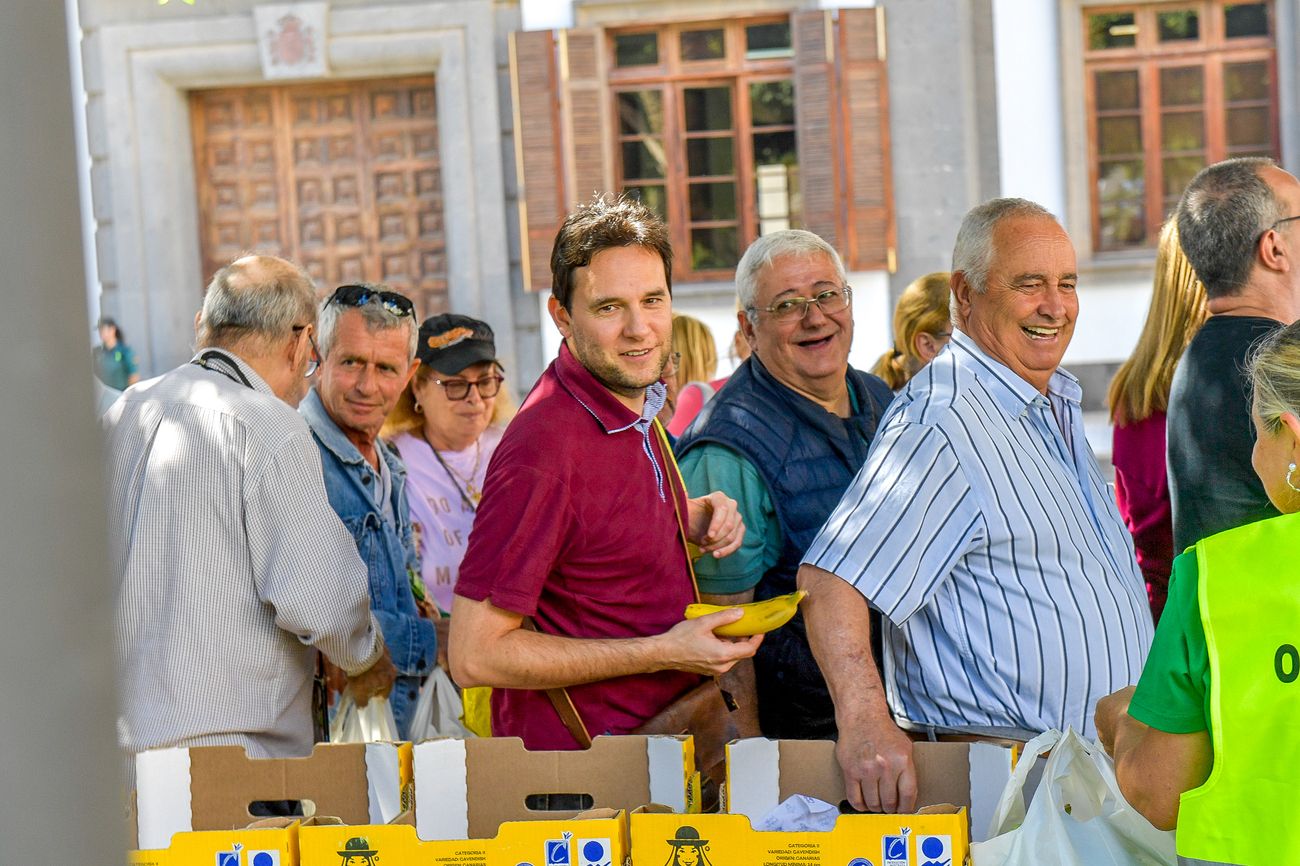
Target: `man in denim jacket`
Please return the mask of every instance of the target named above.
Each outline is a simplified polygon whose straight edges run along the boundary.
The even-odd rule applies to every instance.
[[[414,358],[418,324],[409,298],[375,285],[342,286],[322,305],[319,324],[321,368],[317,384],[300,406],[320,451],[326,489],[331,506],[351,533],[368,570],[371,608],[381,626],[399,676],[389,697],[401,737],[406,737],[422,679],[436,662],[436,638],[433,622],[420,616],[412,590],[411,575],[420,573],[405,489],[406,469],[394,452],[378,439],[380,428],[420,362]]]

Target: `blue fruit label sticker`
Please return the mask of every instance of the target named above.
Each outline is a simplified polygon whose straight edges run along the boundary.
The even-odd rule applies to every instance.
[[[952,843],[950,835],[932,836],[924,836],[918,835],[917,840],[918,857],[921,862],[921,866],[952,866]]]
[[[545,844],[544,859],[545,866],[570,866],[571,862],[569,840],[565,839],[547,840]]]
[[[579,854],[579,866],[612,866],[611,844],[609,839],[580,839],[576,841]]]

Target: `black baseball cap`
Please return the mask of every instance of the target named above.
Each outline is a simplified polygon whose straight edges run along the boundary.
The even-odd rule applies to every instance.
[[[453,375],[472,365],[484,362],[497,362],[493,331],[487,323],[467,316],[452,314],[442,314],[425,319],[419,330],[416,355],[422,364],[449,375]]]

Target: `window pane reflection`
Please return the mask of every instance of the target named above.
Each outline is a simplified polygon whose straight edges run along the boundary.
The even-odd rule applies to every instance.
[[[731,90],[728,86],[701,88],[685,88],[683,92],[685,127],[688,132],[699,131],[728,130],[732,127]]]
[[[628,141],[622,144],[623,176],[628,179],[658,179],[666,176],[666,160],[661,141]]]
[[[729,138],[708,138],[692,139],[687,141],[687,163],[688,175],[694,177],[716,175],[731,175],[734,170],[734,154],[733,139]]]
[[[617,66],[622,67],[645,65],[657,65],[659,61],[658,50],[658,38],[656,33],[649,33],[622,34],[615,36],[615,61]]]
[[[1231,38],[1269,36],[1267,4],[1261,2],[1251,3],[1227,4],[1224,9],[1226,37]]]
[[[1101,249],[1114,249],[1142,243],[1145,239],[1145,216],[1144,201],[1145,181],[1142,161],[1138,160],[1103,162],[1098,183],[1098,197],[1100,205]]]
[[[704,61],[721,59],[725,58],[725,45],[724,30],[719,29],[712,29],[685,31],[680,36],[680,48],[682,59],[686,61]]]
[[[737,230],[733,227],[699,228],[691,230],[691,256],[692,268],[697,270],[716,269],[733,269],[738,262],[737,245]]]
[[[789,57],[793,55],[790,25],[788,21],[754,25],[746,27],[746,60]]]
[[[734,220],[737,214],[735,184],[731,182],[721,183],[694,183],[689,186],[689,209],[691,222]]]
[[[663,126],[662,93],[657,90],[640,91],[619,93],[617,99],[620,133],[626,135],[661,134]]]
[[[755,83],[750,86],[750,96],[752,121],[755,126],[790,125],[795,124],[795,114],[793,82],[789,80]]]
[[[1088,16],[1088,43],[1091,50],[1099,50],[1128,47],[1133,47],[1136,43],[1137,28],[1134,14],[1130,12],[1097,14]]]

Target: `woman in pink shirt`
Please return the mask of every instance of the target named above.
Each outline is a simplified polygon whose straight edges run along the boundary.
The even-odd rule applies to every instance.
[[[672,345],[675,355],[676,382],[681,386],[674,391],[670,382],[670,398],[673,407],[667,429],[674,438],[681,435],[720,386],[712,382],[717,370],[717,352],[713,336],[708,326],[696,318],[682,314],[674,314],[672,328]]]
[[[423,582],[427,598],[445,615],[451,608],[453,591],[481,495],[488,464],[513,411],[496,354],[492,329],[484,322],[465,316],[445,314],[426,319],[419,330],[416,354],[421,364],[388,420],[383,433],[400,454],[408,473],[407,488],[412,520],[417,532]],[[446,647],[440,632],[439,649]]]
[[[1108,398],[1113,426],[1113,459],[1116,475],[1116,495],[1119,509],[1134,539],[1138,562],[1146,580],[1153,616],[1158,620],[1164,606],[1174,554],[1171,509],[1166,469],[1166,412],[1174,371],[1189,342],[1208,316],[1205,289],[1180,248],[1175,220],[1167,220],[1160,234],[1152,298],[1147,319],[1132,356],[1119,369],[1110,386]]]

